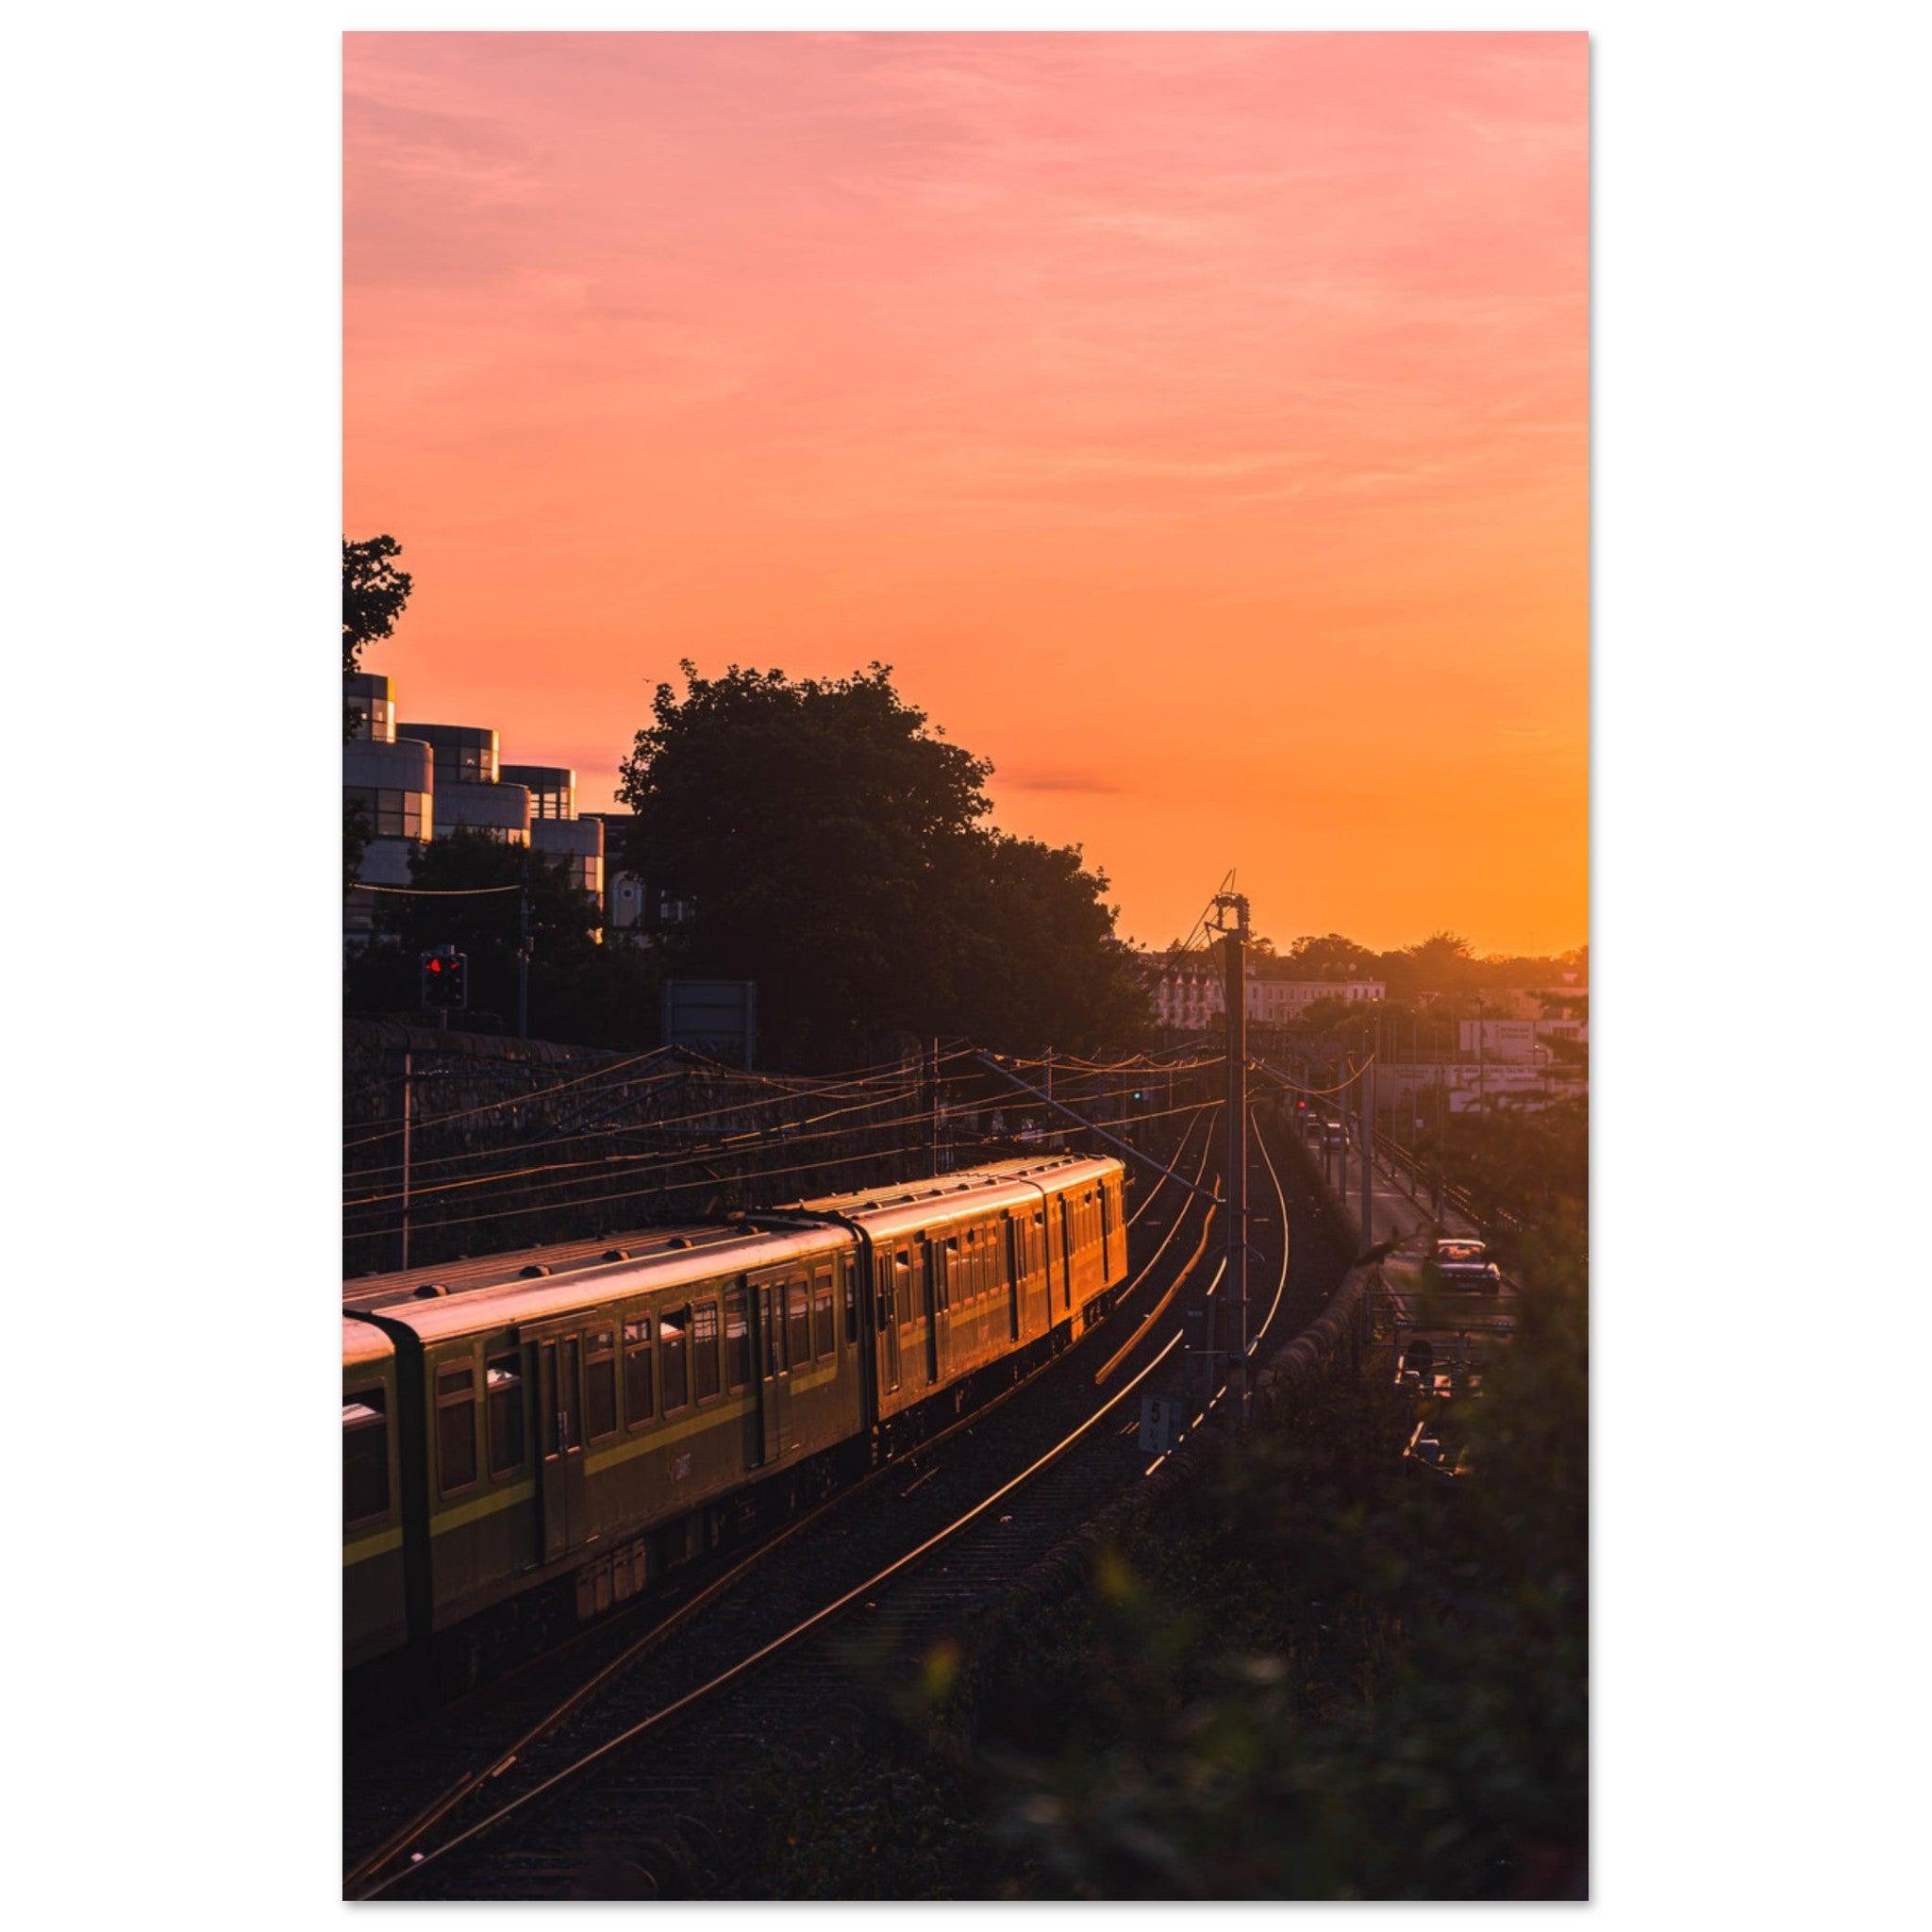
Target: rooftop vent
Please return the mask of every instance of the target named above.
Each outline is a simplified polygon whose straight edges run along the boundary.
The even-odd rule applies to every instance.
[[[518,1271],[521,1278],[537,1278],[547,1277],[552,1272],[548,1265],[532,1263],[525,1266]]]
[[[601,1258],[607,1262],[627,1261],[630,1257],[630,1250],[621,1247],[614,1247],[605,1251]]]
[[[667,1243],[668,1247],[675,1249],[687,1249],[695,1245],[691,1238],[683,1235],[678,1235],[671,1238]]]
[[[446,1283],[431,1281],[420,1284],[412,1291],[414,1298],[426,1299],[440,1298],[447,1295],[449,1291]]]

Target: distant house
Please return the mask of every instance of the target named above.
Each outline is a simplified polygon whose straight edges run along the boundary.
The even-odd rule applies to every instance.
[[[1144,953],[1138,958],[1161,1026],[1177,1030],[1197,1030],[1218,1024],[1225,1007],[1223,974],[1217,962],[1203,956]],[[1246,983],[1247,1016],[1251,1024],[1284,1024],[1292,1022],[1318,1001],[1374,1002],[1386,998],[1386,983],[1375,979],[1314,979],[1291,976],[1274,961],[1252,965]]]

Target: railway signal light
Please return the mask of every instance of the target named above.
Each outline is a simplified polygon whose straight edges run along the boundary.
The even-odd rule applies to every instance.
[[[451,948],[447,947],[419,955],[420,1003],[425,1009],[460,1010],[467,1008],[467,956]]]

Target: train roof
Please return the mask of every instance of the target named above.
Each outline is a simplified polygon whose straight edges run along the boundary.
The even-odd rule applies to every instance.
[[[532,1246],[358,1277],[344,1282],[342,1301],[346,1308],[386,1309],[391,1302],[416,1300],[418,1289],[433,1283],[449,1295],[461,1295],[533,1278],[533,1270],[555,1276],[616,1261],[644,1258],[658,1253],[710,1245],[742,1235],[741,1225],[724,1223],[694,1223]]]
[[[377,1312],[410,1328],[425,1343],[547,1319],[618,1298],[774,1266],[843,1247],[853,1237],[834,1221],[789,1217],[836,1215],[883,1236],[1037,1201],[1043,1188],[1061,1188],[1097,1179],[1120,1167],[1115,1159],[1071,1156],[1007,1160],[931,1179],[815,1198],[725,1224],[704,1224],[557,1244],[359,1278],[344,1285],[344,1311]],[[379,1333],[373,1324],[344,1318],[345,1362],[352,1344]]]
[[[992,1209],[1015,1208],[1038,1202],[1042,1190],[1056,1190],[1097,1180],[1121,1167],[1114,1158],[1066,1155],[1041,1158],[1016,1158],[897,1186],[817,1197],[795,1204],[793,1211],[837,1215],[863,1226],[869,1235],[891,1236],[912,1228],[970,1219]]]
[[[439,1298],[407,1297],[380,1305],[379,1313],[407,1326],[426,1343],[537,1322],[598,1307],[611,1300],[769,1267],[850,1245],[852,1238],[845,1230],[830,1225],[805,1225],[774,1230],[750,1223],[705,1230],[705,1238],[680,1249],[668,1241],[622,1260],[593,1262],[544,1276],[521,1276]]]
[[[393,1355],[393,1344],[389,1336],[372,1325],[344,1316],[342,1323],[342,1360],[344,1369],[388,1358]]]

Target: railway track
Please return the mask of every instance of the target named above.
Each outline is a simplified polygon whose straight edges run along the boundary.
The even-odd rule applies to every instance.
[[[440,1844],[622,1676],[679,1637],[779,1552],[805,1543],[808,1532],[837,1519],[872,1514],[871,1536],[902,1515],[924,1522],[942,1497],[941,1451],[988,1430],[990,1421],[1086,1350],[1086,1337],[1006,1391],[711,1574],[691,1578],[669,1602],[656,1597],[634,1613],[602,1621],[477,1690],[369,1744],[345,1768],[345,1896],[374,1896],[426,1847]],[[1089,1337],[1118,1327],[1119,1311],[1155,1273],[1195,1201],[1180,1190],[1181,1212],[1115,1298],[1115,1315]],[[1163,1178],[1127,1217],[1129,1231],[1172,1190]],[[1192,1179],[1199,1186],[1216,1146],[1208,1115]],[[974,1446],[953,1476],[983,1464],[984,1451]],[[1186,1160],[1195,1130],[1191,1124],[1176,1152],[1176,1164]],[[424,1805],[424,1790],[439,1793]]]
[[[345,1889],[354,1896],[500,1897],[653,1895],[661,1869],[688,1857],[710,1792],[780,1737],[795,1740],[861,1717],[875,1683],[904,1670],[1016,1580],[1143,1473],[1132,1424],[1106,1426],[1180,1348],[1186,1310],[1149,1324],[1106,1365],[1112,1377],[1068,1374],[1046,1400],[1008,1416],[973,1456],[889,1466],[845,1533],[758,1591],[708,1592],[701,1642],[645,1641],[561,1701],[350,1871]],[[1280,1337],[1274,1324],[1292,1305],[1288,1195],[1263,1135],[1254,1141],[1280,1215],[1273,1231],[1280,1263],[1273,1297],[1254,1337],[1257,1355]],[[1186,1195],[1179,1214],[1120,1299],[1145,1285],[1185,1224],[1212,1219]],[[1159,1304],[1167,1307],[1205,1260],[1205,1239],[1188,1249]],[[948,1432],[965,1440],[988,1418],[984,1409]],[[1051,1366],[1099,1356],[1085,1341]],[[1226,1391],[1210,1395],[1191,1426],[1201,1427]],[[987,1465],[1004,1455],[1008,1470],[990,1489]],[[687,1627],[693,1612],[685,1605],[673,1614]]]

